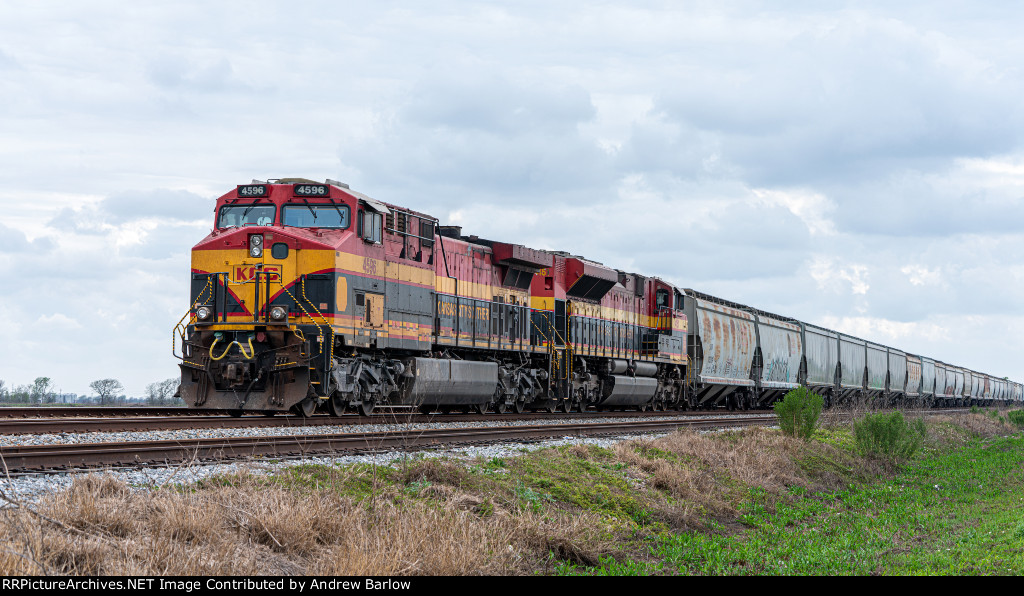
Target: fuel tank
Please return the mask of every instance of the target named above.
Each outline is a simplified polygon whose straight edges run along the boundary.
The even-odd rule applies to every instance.
[[[651,401],[655,396],[658,385],[658,379],[649,377],[631,377],[619,375],[610,375],[603,380],[603,397],[598,406],[637,406]]]
[[[406,381],[402,395],[401,405],[451,405],[455,406],[483,404],[490,402],[496,391],[498,383],[498,364],[493,362],[480,362],[448,359],[411,358],[405,361],[407,369],[404,375]]]

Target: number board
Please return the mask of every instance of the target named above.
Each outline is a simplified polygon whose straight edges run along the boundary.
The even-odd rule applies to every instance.
[[[239,185],[237,188],[237,196],[241,198],[247,198],[264,197],[268,196],[268,189],[267,185],[259,184],[255,184],[253,185]]]
[[[324,184],[295,184],[293,187],[293,192],[295,196],[304,197],[325,197],[329,196],[328,186]]]

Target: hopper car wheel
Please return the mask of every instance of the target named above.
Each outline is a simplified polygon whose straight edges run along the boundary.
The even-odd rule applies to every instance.
[[[273,417],[277,415],[277,411],[275,410],[264,410],[262,413],[263,416],[268,417]]]
[[[451,413],[452,409],[450,406],[443,406],[439,408],[441,414],[446,415]]]
[[[516,414],[522,414],[525,409],[525,402],[516,400],[512,407],[512,411]]]
[[[336,417],[342,416],[345,412],[347,405],[342,399],[340,395],[337,394],[329,399],[329,406],[331,414]]]
[[[375,401],[364,398],[362,402],[358,406],[358,411],[360,415],[367,417],[371,415],[374,410],[375,406]]]
[[[433,406],[427,405],[421,405],[418,407],[418,411],[422,414],[427,415],[431,414],[434,410]]]
[[[495,413],[499,414],[503,414],[508,410],[506,403],[503,401],[499,401],[494,404],[493,409]]]
[[[471,411],[474,413],[481,415],[485,415],[488,409],[487,404],[479,404],[472,406]]]
[[[293,412],[297,415],[304,417],[310,417],[315,413],[317,405],[317,397],[308,397],[292,407]]]

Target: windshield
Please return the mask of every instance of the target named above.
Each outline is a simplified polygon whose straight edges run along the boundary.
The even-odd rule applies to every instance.
[[[275,215],[275,205],[252,205],[236,205],[224,206],[220,210],[217,222],[217,228],[239,227],[253,225],[272,225]]]
[[[285,226],[300,227],[335,228],[344,229],[349,227],[349,208],[345,205],[288,205],[284,206],[282,219]]]

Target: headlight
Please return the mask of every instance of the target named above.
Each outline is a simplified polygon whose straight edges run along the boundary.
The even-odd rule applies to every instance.
[[[256,234],[250,236],[250,242],[249,240],[250,250],[250,255],[253,257],[260,257],[263,251],[262,249],[263,239],[262,235]]]
[[[198,320],[205,320],[209,319],[212,314],[212,310],[206,306],[200,306],[196,311],[196,315]]]
[[[285,319],[287,315],[287,312],[284,307],[279,306],[271,307],[270,314],[270,318],[276,321],[281,321]]]

